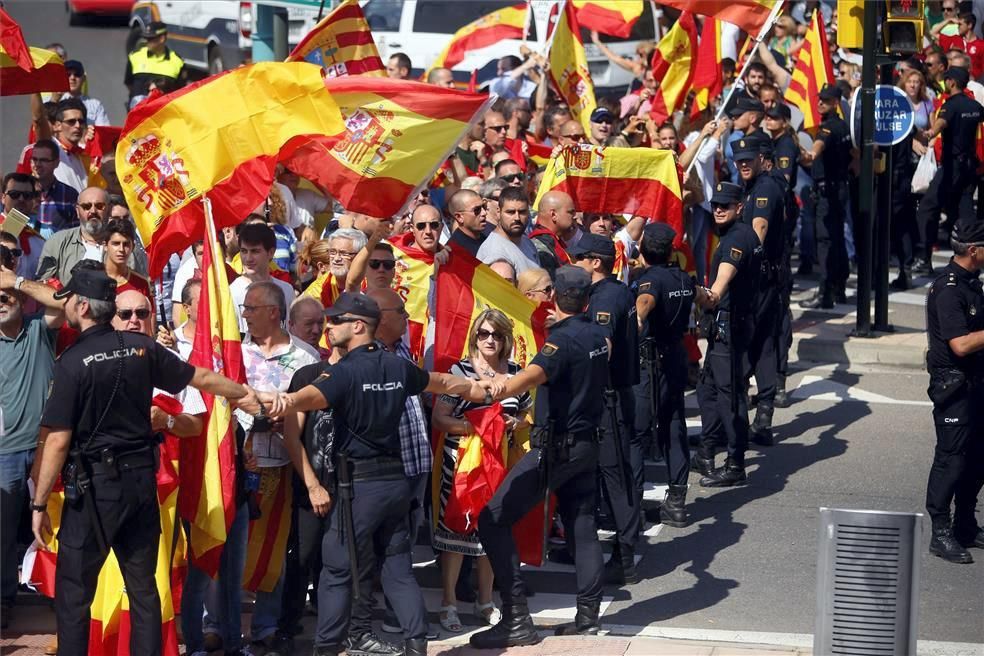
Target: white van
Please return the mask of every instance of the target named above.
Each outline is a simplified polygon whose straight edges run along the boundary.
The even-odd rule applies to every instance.
[[[418,76],[433,63],[458,29],[495,10],[517,4],[517,0],[369,0],[363,3],[363,11],[372,30],[380,55],[384,62],[394,53],[403,52],[411,59],[414,76]],[[519,55],[521,40],[511,39],[469,53],[464,60],[452,69],[456,80],[467,81],[473,69],[478,69],[477,80],[481,82],[496,76],[496,59],[511,54]],[[589,32],[582,30],[589,67],[596,89],[623,92],[632,82],[632,74],[611,63],[591,42]],[[601,34],[601,39],[613,52],[632,58],[639,41],[655,39],[656,19],[650,2],[644,2],[644,11],[627,41]],[[534,17],[527,40],[529,47],[540,52],[545,52],[548,23],[556,19],[559,3],[555,0],[532,0]]]

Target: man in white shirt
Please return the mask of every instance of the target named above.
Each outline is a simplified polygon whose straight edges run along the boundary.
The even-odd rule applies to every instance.
[[[54,173],[56,179],[73,188],[80,193],[88,186],[88,172],[80,156],[81,150],[79,145],[85,135],[87,124],[87,109],[81,100],[77,98],[69,98],[59,102],[54,125],[53,125],[55,140],[59,147],[59,163]]]
[[[276,239],[271,227],[261,223],[240,224],[238,232],[239,250],[244,273],[230,284],[230,288],[241,333],[247,333],[247,324],[243,316],[243,306],[246,301],[247,288],[253,283],[270,281],[281,290],[284,300],[284,308],[288,307],[295,296],[295,291],[292,286],[270,275],[269,265],[276,247]],[[282,313],[286,316],[286,310]]]

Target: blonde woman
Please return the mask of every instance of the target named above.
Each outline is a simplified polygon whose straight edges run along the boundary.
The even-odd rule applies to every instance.
[[[492,600],[493,572],[475,528],[466,534],[451,531],[444,523],[445,511],[451,492],[457,464],[458,448],[461,437],[473,434],[475,430],[463,413],[481,406],[458,397],[445,395],[439,398],[434,408],[433,425],[446,434],[442,456],[440,494],[437,527],[434,537],[434,547],[441,552],[443,598],[440,619],[441,625],[450,632],[460,632],[462,627],[457,610],[455,588],[464,555],[477,557],[478,593],[475,614],[489,625],[495,625],[502,617]],[[481,380],[504,380],[518,373],[521,367],[509,360],[513,347],[512,324],[502,311],[487,308],[475,320],[469,332],[468,345],[469,357],[452,366],[450,374]],[[511,440],[515,430],[529,426],[528,410],[532,407],[532,399],[527,391],[521,395],[500,400],[506,427],[506,439]]]

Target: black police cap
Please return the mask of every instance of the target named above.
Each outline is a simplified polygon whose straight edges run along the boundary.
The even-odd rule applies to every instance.
[[[573,265],[564,265],[556,270],[554,284],[555,295],[576,298],[587,298],[590,286],[592,285],[591,276],[585,270]]]
[[[574,246],[569,249],[569,254],[575,257],[589,254],[600,256],[615,257],[615,248],[612,239],[599,235],[591,233],[587,233],[582,235],[580,239]]]
[[[143,37],[147,39],[155,38],[167,34],[168,30],[166,24],[160,21],[153,21],[147,26],[143,32]]]
[[[781,102],[766,110],[765,115],[769,118],[790,120],[791,116],[791,111],[788,105]]]
[[[827,84],[819,91],[818,96],[821,100],[830,101],[836,101],[842,99],[842,94],[840,88],[834,85]]]
[[[738,185],[726,182],[720,182],[716,184],[713,194],[709,202],[716,204],[728,204],[740,202],[742,198],[742,188]]]
[[[763,136],[758,139],[759,147],[759,152],[767,159],[772,159],[774,155],[774,144],[771,138]]]
[[[76,266],[73,270],[69,282],[60,290],[54,293],[54,299],[61,300],[74,294],[91,299],[106,301],[115,301],[117,282],[107,275],[104,270],[87,267],[80,267]]]
[[[953,79],[961,88],[965,88],[968,84],[970,79],[970,75],[967,69],[954,66],[949,68],[944,72],[942,77],[944,80],[949,79]]]
[[[669,225],[665,223],[656,223],[648,223],[644,228],[643,235],[643,239],[647,241],[654,241],[658,243],[672,243],[676,236],[676,231]]]
[[[325,310],[326,317],[336,317],[348,314],[365,318],[378,320],[382,315],[378,303],[368,296],[360,292],[355,293],[349,292],[343,292],[331,307]]]
[[[764,106],[761,101],[747,96],[740,96],[735,105],[728,113],[731,118],[736,118],[747,112],[751,111],[764,112]]]
[[[961,219],[955,225],[952,235],[955,241],[966,244],[984,243],[984,222],[976,219]]]
[[[760,154],[760,141],[757,137],[747,136],[738,140],[732,144],[733,160],[740,161],[753,159]]]

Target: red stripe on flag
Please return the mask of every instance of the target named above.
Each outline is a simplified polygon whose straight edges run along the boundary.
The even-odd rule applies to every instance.
[[[64,65],[56,63],[48,63],[40,68],[27,71],[21,68],[13,66],[0,67],[0,95],[5,96],[29,94],[42,91],[47,92],[68,91],[68,79]]]
[[[346,99],[338,94],[370,94],[382,97],[430,120],[450,119],[467,123],[471,121],[477,107],[471,103],[461,102],[466,98],[479,98],[482,103],[486,97],[481,94],[471,94],[458,90],[445,88],[414,81],[379,78],[337,77],[326,79],[325,84],[328,91],[332,93],[340,107],[346,107]]]
[[[336,40],[340,48],[357,46],[374,45],[374,41],[371,32],[360,30],[354,30],[336,34]]]
[[[628,22],[621,13],[589,3],[577,10],[577,18],[580,25],[585,28],[625,39],[629,38],[638,18]]]
[[[279,474],[276,495],[272,507],[274,512],[266,519],[266,532],[264,536],[261,551],[257,559],[257,565],[248,581],[243,581],[243,587],[254,591],[259,590],[261,584],[271,566],[271,555],[275,547],[285,512],[287,486],[292,484],[290,467],[284,467]],[[250,523],[250,533],[255,528],[255,522]],[[290,521],[290,515],[286,521]]]
[[[468,51],[482,48],[493,45],[505,39],[515,39],[522,38],[523,29],[507,25],[499,25],[480,29],[456,40],[449,48],[443,63],[444,67],[451,68],[462,61]]]
[[[451,256],[448,262],[438,269],[439,289],[435,320],[440,329],[435,331],[434,354],[434,367],[437,372],[448,372],[453,364],[459,361],[469,334],[475,306],[472,284],[472,280],[479,261],[457,245],[451,244]]]
[[[0,45],[8,56],[15,61],[18,67],[26,71],[31,71],[34,67],[33,59],[22,33],[20,26],[0,6]]]

